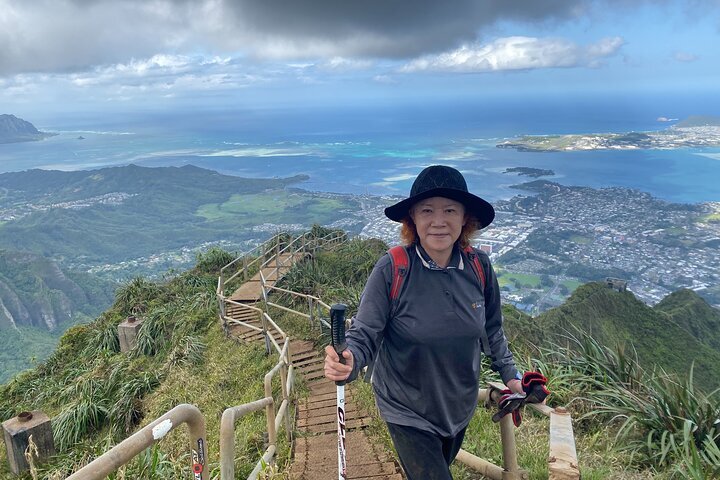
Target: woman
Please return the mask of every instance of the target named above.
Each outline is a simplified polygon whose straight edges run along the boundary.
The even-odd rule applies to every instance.
[[[487,281],[484,293],[466,252],[462,251],[475,231],[490,224],[494,217],[494,209],[488,202],[468,192],[465,180],[460,172],[448,166],[430,166],[423,170],[414,181],[409,198],[385,209],[386,217],[402,223],[401,237],[406,244],[409,266],[399,299],[394,304],[390,299],[392,268],[390,256],[385,254],[377,263],[367,282],[356,317],[347,334],[348,349],[343,352],[345,364],[340,363],[338,356],[331,346],[326,347],[325,376],[332,381],[354,380],[362,368],[375,360],[372,382],[379,413],[386,422],[408,480],[451,479],[449,467],[460,448],[468,424],[473,415],[477,401],[480,359],[484,344],[492,359],[492,369],[500,373],[503,381],[513,393],[522,393],[521,376],[517,371],[503,331],[499,287],[488,256],[477,251]]]

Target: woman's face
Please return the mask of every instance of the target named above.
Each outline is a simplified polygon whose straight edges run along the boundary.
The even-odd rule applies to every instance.
[[[442,197],[432,197],[420,201],[413,206],[410,211],[410,216],[415,224],[420,243],[427,253],[437,262],[446,263],[449,259],[454,244],[460,236],[462,229],[466,222],[464,206],[457,201]]]

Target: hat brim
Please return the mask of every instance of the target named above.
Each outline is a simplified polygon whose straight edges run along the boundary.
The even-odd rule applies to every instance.
[[[493,220],[495,216],[495,211],[493,207],[490,203],[479,197],[470,193],[455,189],[441,188],[436,188],[421,193],[385,208],[384,212],[387,217],[393,221],[400,222],[407,216],[410,209],[417,202],[424,199],[434,197],[440,197],[449,198],[457,201],[463,204],[467,213],[474,215],[480,223],[481,228],[488,226]]]

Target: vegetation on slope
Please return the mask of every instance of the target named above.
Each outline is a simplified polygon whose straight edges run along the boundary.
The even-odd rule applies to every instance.
[[[38,470],[39,479],[62,479],[140,427],[150,422],[178,404],[186,402],[196,404],[206,416],[210,441],[209,466],[218,473],[218,444],[220,415],[225,408],[264,397],[262,378],[277,361],[255,346],[242,346],[225,338],[217,324],[215,290],[219,268],[233,258],[229,253],[214,249],[200,256],[194,269],[157,283],[138,278],[122,286],[117,292],[115,304],[92,324],[74,326],[63,335],[56,351],[49,359],[0,387],[0,422],[24,410],[41,409],[51,416],[58,455]],[[112,478],[136,478],[169,479],[184,478],[189,475],[190,463],[187,452],[186,429],[181,428],[167,436],[163,442],[118,471]],[[264,422],[262,416],[252,415],[238,423],[236,445],[238,473],[247,475],[260,455]],[[132,313],[145,320],[140,328],[137,348],[128,354],[120,353],[116,326]],[[3,449],[0,453],[0,478],[10,477]],[[287,445],[281,446],[281,460],[288,455]]]
[[[7,381],[12,375],[31,366],[33,362],[42,361],[52,353],[62,333],[72,325],[89,321],[111,305],[115,284],[84,273],[63,270],[56,262],[32,254],[0,250],[0,383]]]
[[[115,305],[91,325],[74,327],[64,336],[56,353],[46,362],[0,388],[0,419],[5,420],[22,409],[41,408],[54,417],[60,454],[40,470],[40,479],[62,478],[128,434],[181,402],[195,403],[207,417],[212,477],[218,476],[218,422],[223,408],[262,398],[262,377],[274,363],[257,345],[240,346],[223,337],[217,322],[213,293],[219,267],[233,257],[218,249],[201,256],[197,268],[156,284],[138,278],[119,289]],[[610,340],[637,339],[618,330],[615,316],[602,314],[605,309],[629,322],[647,323],[646,313],[630,297],[592,284],[581,287],[577,296],[557,314],[564,322],[551,327],[566,334],[561,340],[549,338],[543,318],[533,319],[510,307],[504,308],[507,333],[521,369],[538,368],[549,377],[550,405],[568,405],[575,420],[576,440],[583,479],[714,478],[720,475],[720,392],[706,393],[693,386],[692,376],[684,379],[664,372],[635,354],[630,342],[616,347]],[[331,252],[319,252],[314,260],[298,264],[283,281],[286,289],[318,295],[328,303],[340,301],[349,304],[351,314],[356,309],[365,279],[386,246],[377,240],[353,240]],[[187,439],[182,428],[117,472],[113,478],[180,478],[188,474]],[[547,420],[526,410],[521,428],[517,429],[519,461],[530,471],[530,479],[547,479]],[[502,463],[498,427],[490,421],[491,413],[479,408],[469,428],[464,448],[496,463]],[[245,418],[238,427],[236,468],[239,476],[247,475],[260,455],[264,426],[261,414]],[[132,313],[145,319],[138,349],[129,356],[118,353],[116,324]],[[327,341],[306,323],[288,313],[271,314],[293,338],[314,338],[321,349]],[[358,397],[370,409],[374,408],[370,387],[357,381]],[[573,326],[573,313],[591,316],[581,328],[593,324],[592,336]],[[454,479],[469,480],[479,477],[458,464],[453,466]],[[378,420],[371,429],[391,449],[384,425]],[[279,462],[281,469],[288,459],[288,447],[283,445]],[[4,452],[0,454],[0,476],[7,475]],[[288,305],[306,306],[291,298],[277,298]],[[490,374],[481,381],[499,379]],[[662,334],[657,341],[672,340]],[[610,331],[614,336],[601,340]]]
[[[288,192],[285,188],[308,178],[302,175],[287,178],[269,179],[244,178],[226,175],[192,166],[150,168],[131,165],[87,171],[68,172],[35,170],[0,174],[0,188],[5,194],[0,200],[0,208],[17,213],[16,219],[0,225],[0,248],[21,249],[52,258],[63,258],[87,265],[113,263],[173,251],[185,247],[223,240],[239,244],[249,239],[265,238],[269,233],[240,227],[265,222],[292,224],[329,223],[343,217],[349,201],[322,199],[307,192]],[[263,210],[252,210],[253,219],[245,206],[276,198],[284,201],[282,209],[275,208],[259,221],[257,216]],[[240,195],[250,203],[236,201]]]
[[[689,320],[701,304],[713,311],[705,302],[694,294],[669,297],[664,305],[654,309],[635,298],[631,292],[617,292],[597,282],[586,284],[576,289],[563,305],[539,315],[535,320],[541,328],[535,337],[535,344],[542,345],[552,340],[552,332],[571,331],[573,326],[578,327],[602,344],[610,346],[625,345],[636,350],[640,363],[650,369],[656,366],[681,375],[687,375],[690,365],[694,362],[697,370],[703,372],[703,382],[710,388],[720,385],[720,350],[711,346],[720,340],[720,328],[707,328],[703,339],[690,334]],[[701,325],[713,325],[712,314],[707,321],[701,320]],[[672,306],[673,314],[663,313],[663,308]]]

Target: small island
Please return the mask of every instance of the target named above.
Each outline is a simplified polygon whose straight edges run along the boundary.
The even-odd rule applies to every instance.
[[[528,176],[534,178],[538,178],[544,176],[555,176],[555,171],[548,169],[543,169],[527,167],[510,167],[505,169],[504,173],[516,173],[522,176]]]
[[[52,133],[41,132],[31,123],[10,114],[0,114],[0,144],[43,140],[48,137],[56,135]]]

